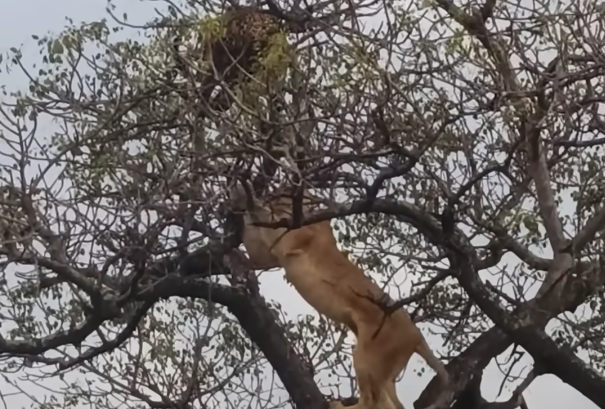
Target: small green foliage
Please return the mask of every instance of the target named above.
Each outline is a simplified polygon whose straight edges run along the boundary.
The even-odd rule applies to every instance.
[[[269,37],[266,48],[261,53],[258,63],[258,70],[255,77],[264,84],[270,80],[281,79],[285,74],[287,69],[292,61],[292,48],[288,41],[286,33],[279,32]]]
[[[199,23],[199,33],[201,34],[203,41],[212,41],[219,38],[225,34],[225,25],[221,17],[210,17],[202,19]]]

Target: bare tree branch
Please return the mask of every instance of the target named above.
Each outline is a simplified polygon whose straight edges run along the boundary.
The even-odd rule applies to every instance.
[[[480,14],[471,16],[456,6],[449,0],[437,0],[438,5],[447,12],[456,21],[481,42],[492,57],[502,77],[502,89],[513,99],[519,119],[518,129],[529,151],[529,156],[528,170],[535,182],[539,207],[552,248],[555,253],[565,246],[565,240],[561,221],[557,211],[545,156],[540,139],[541,123],[547,112],[548,107],[542,106],[536,107],[535,113],[531,114],[531,103],[525,98],[516,97],[521,90],[508,58],[499,39],[487,32],[484,20]]]
[[[572,250],[574,254],[578,254],[589,242],[593,240],[597,233],[605,229],[605,207],[604,207],[590,218],[586,223],[584,227],[577,234],[572,240]]]

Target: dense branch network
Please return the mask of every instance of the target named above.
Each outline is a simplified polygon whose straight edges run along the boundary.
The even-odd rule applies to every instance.
[[[592,155],[589,150],[604,144],[605,139],[570,137],[581,125],[570,124],[575,114],[589,116],[587,132],[596,135],[605,131],[598,109],[601,87],[590,82],[602,75],[598,55],[575,55],[563,50],[546,66],[523,61],[518,70],[509,57],[515,34],[489,27],[501,7],[491,0],[468,12],[449,0],[436,0],[434,9],[459,25],[482,49],[475,65],[488,64],[493,82],[479,75],[470,82],[456,71],[461,59],[437,62],[427,39],[419,39],[432,63],[416,67],[384,68],[372,57],[399,42],[397,35],[374,42],[357,32],[362,7],[373,8],[378,2],[330,8],[329,2],[306,11],[294,6],[290,11],[269,0],[266,9],[235,8],[224,22],[224,30],[206,50],[214,66],[205,88],[187,87],[186,92],[210,100],[211,87],[221,83],[231,94],[224,112],[211,113],[219,135],[197,151],[193,167],[181,154],[190,135],[173,132],[181,118],[165,114],[166,100],[149,112],[134,111],[141,100],[129,100],[109,115],[105,107],[128,97],[126,93],[75,104],[70,98],[77,93],[70,89],[35,105],[38,113],[55,106],[58,98],[69,94],[66,112],[81,110],[101,118],[85,139],[79,136],[50,163],[57,163],[77,146],[103,153],[102,161],[133,178],[111,192],[89,188],[77,201],[103,202],[115,195],[128,203],[106,208],[136,215],[108,225],[89,223],[89,232],[105,253],[94,262],[82,263],[74,227],[94,218],[82,212],[75,222],[50,210],[66,204],[48,188],[39,190],[43,177],[28,187],[22,174],[18,182],[2,176],[0,231],[2,266],[30,266],[37,270],[29,278],[38,293],[71,290],[84,318],[78,324],[42,337],[0,336],[0,355],[56,366],[61,371],[90,364],[96,357],[121,349],[163,299],[198,299],[224,306],[267,359],[298,408],[320,408],[326,401],[313,379],[313,371],[259,291],[258,284],[237,247],[242,243],[236,220],[227,220],[221,203],[225,181],[252,174],[256,193],[265,193],[272,184],[292,185],[296,193],[307,187],[331,195],[328,208],[304,219],[301,215],[263,226],[295,228],[324,220],[348,221],[341,238],[344,247],[346,235],[384,240],[395,237],[401,246],[419,249],[407,259],[430,276],[409,295],[385,307],[385,317],[395,309],[413,305],[427,313],[421,318],[456,316],[447,339],[459,337],[464,348],[447,365],[456,393],[455,409],[510,409],[524,405],[523,392],[535,377],[551,372],[602,408],[605,380],[576,356],[576,351],[545,333],[547,322],[596,298],[605,285],[605,270],[598,256],[605,219],[600,188],[586,185],[587,194],[579,201],[577,231],[568,237],[566,219],[558,210],[558,187],[565,162]],[[302,37],[301,43],[322,32],[326,37],[297,52],[303,61],[325,61],[296,72],[303,79],[286,91],[297,97],[277,119],[251,115],[255,120],[240,120],[238,96],[229,88],[253,71],[265,39],[283,28]],[[522,346],[534,360],[533,371],[506,402],[488,402],[479,393],[484,368],[512,345]],[[499,268],[513,254],[530,271],[546,276],[535,298],[525,301],[480,278],[479,271]],[[523,219],[532,239],[549,244],[553,257],[537,255],[512,216],[528,197],[535,201],[537,217]],[[471,117],[488,117],[502,114],[505,132],[479,146],[486,138],[463,123]],[[150,153],[130,162],[107,148],[133,140],[142,135],[148,138]],[[433,84],[435,91],[419,98],[415,91],[434,80],[454,84],[474,102],[455,104]],[[271,138],[287,134],[305,142],[305,149],[297,155],[269,150]],[[494,325],[470,341],[459,333],[473,317],[487,317]],[[178,402],[152,401],[140,393],[137,397],[154,408],[194,405],[193,380]],[[111,337],[78,349],[110,322],[120,326]],[[442,288],[463,289],[463,295],[433,307],[430,302],[445,292]],[[433,380],[415,403],[416,409],[425,408],[438,387]],[[312,76],[332,65],[343,73],[332,82]],[[564,91],[579,82],[584,84],[573,102],[563,108]],[[323,51],[338,36],[351,40],[333,56]],[[140,233],[142,213],[156,210],[159,220]],[[448,171],[449,155],[465,156],[465,166]],[[164,240],[165,228],[179,227],[179,241]],[[70,345],[78,347],[77,355],[48,357]],[[25,167],[30,154],[23,136],[22,157],[15,168]],[[201,114],[196,103],[179,105],[178,110]],[[568,131],[558,133],[557,115],[566,118]],[[535,89],[527,89],[522,69],[535,79]],[[493,183],[508,187],[511,194],[497,193]],[[142,117],[128,123],[129,109]],[[216,284],[215,276],[226,276],[229,283]],[[414,47],[405,58],[419,61]],[[182,72],[189,72],[191,61],[183,61]],[[477,236],[487,239],[485,245],[475,245]],[[94,171],[81,177],[94,180]],[[393,31],[414,31],[402,26]],[[333,200],[344,192],[347,199]],[[166,204],[178,196],[177,205]],[[379,254],[386,258],[386,244]]]

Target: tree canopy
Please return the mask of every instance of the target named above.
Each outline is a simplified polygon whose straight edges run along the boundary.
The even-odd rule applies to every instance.
[[[2,71],[28,76],[29,89],[3,92],[0,103],[0,370],[13,392],[27,395],[35,407],[160,408],[273,407],[292,405],[300,409],[318,409],[352,383],[351,338],[343,328],[319,316],[288,317],[249,269],[241,241],[241,223],[226,205],[226,188],[236,177],[252,179],[260,192],[279,186],[303,186],[326,200],[326,209],[293,225],[331,219],[341,247],[411,314],[443,360],[454,383],[455,408],[511,409],[523,405],[522,393],[535,378],[552,373],[601,408],[605,408],[604,198],[605,6],[600,0],[566,1],[424,0],[420,2],[371,0],[302,2],[268,0],[244,9],[260,18],[242,20],[242,34],[227,45],[222,17],[237,4],[164,0],[156,18],[143,26],[133,24],[110,2],[105,19],[69,26],[57,35],[33,36],[40,49],[39,61],[28,66],[17,47],[2,55]],[[510,400],[489,403],[480,392],[483,371],[494,358],[507,357],[505,382],[514,391]],[[226,51],[256,49],[245,74],[231,75],[224,58]],[[431,381],[413,406],[424,409],[438,388]],[[42,385],[50,378],[59,386],[34,395],[27,385]],[[518,363],[520,356],[530,357],[534,367],[523,372]]]

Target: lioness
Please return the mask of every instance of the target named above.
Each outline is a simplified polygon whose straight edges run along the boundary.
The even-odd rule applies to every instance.
[[[368,298],[378,300],[386,296],[384,292],[339,250],[329,221],[320,222],[289,231],[285,228],[268,228],[253,226],[255,222],[271,223],[284,218],[290,218],[292,213],[292,199],[282,196],[264,203],[252,196],[251,209],[247,209],[248,202],[245,188],[238,184],[229,191],[232,209],[244,212],[244,224],[243,241],[254,269],[283,268],[287,279],[307,302],[320,313],[335,321],[345,324],[356,336],[357,343],[353,351],[353,361],[359,389],[359,402],[347,409],[405,409],[396,394],[395,379],[405,368],[412,354],[417,352],[439,376],[443,390],[447,389],[449,382],[448,374],[443,364],[436,358],[419,330],[405,311],[401,308],[384,320],[384,311]],[[306,194],[303,203],[303,213],[308,216],[313,199],[311,195]],[[331,402],[331,409],[345,408],[340,401]],[[444,393],[441,398],[433,407],[440,405],[448,397]]]

